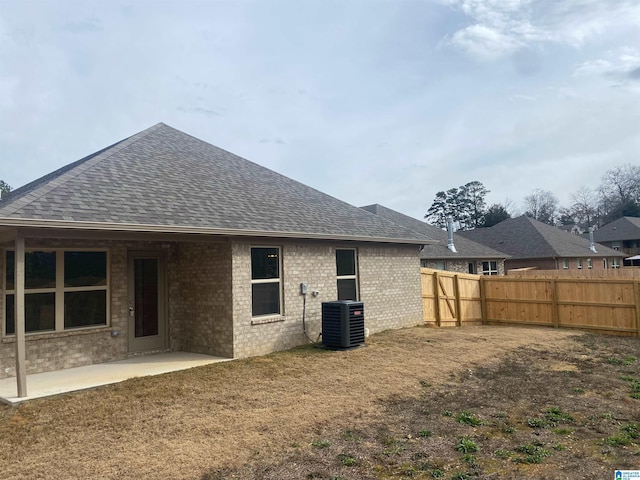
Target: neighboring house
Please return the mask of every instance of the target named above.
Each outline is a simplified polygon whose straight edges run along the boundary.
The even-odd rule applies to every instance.
[[[510,255],[505,262],[506,270],[521,268],[535,267],[542,270],[595,269],[621,268],[624,255],[620,253],[597,243],[592,247],[589,240],[566,232],[525,216],[505,220],[491,227],[459,232],[460,235]]]
[[[504,261],[508,255],[481,244],[455,234],[452,238],[455,252],[448,247],[450,234],[446,231],[378,204],[373,204],[362,208],[383,218],[437,240],[437,244],[425,245],[420,254],[421,266],[434,269],[476,274],[495,275],[504,275]]]
[[[0,201],[0,378],[23,373],[20,350],[26,350],[26,372],[33,373],[121,359],[143,352],[184,351],[236,358],[263,354],[305,343],[308,336],[317,340],[321,327],[321,302],[354,298],[364,302],[365,325],[373,332],[422,323],[419,247],[432,241],[425,236],[364,211],[163,124],[157,125],[64,167],[12,192]],[[301,294],[301,282],[308,285],[308,299]]]
[[[640,217],[621,217],[621,218],[600,227],[594,233],[594,240],[599,243],[625,254],[626,257],[640,255]]]

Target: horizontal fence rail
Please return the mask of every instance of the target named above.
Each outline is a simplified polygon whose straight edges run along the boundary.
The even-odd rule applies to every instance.
[[[442,326],[457,326],[490,324],[532,325],[584,329],[619,335],[640,336],[640,279],[617,277],[600,278],[594,277],[584,278],[552,277],[548,274],[543,277],[515,276],[482,276],[427,269],[422,268],[422,297],[424,321],[427,325]]]

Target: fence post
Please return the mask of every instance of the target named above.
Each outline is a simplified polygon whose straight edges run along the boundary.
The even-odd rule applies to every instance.
[[[559,307],[557,301],[557,290],[556,279],[551,279],[550,281],[552,308],[552,317],[554,328],[558,328],[559,324]]]
[[[481,322],[484,326],[487,322],[487,316],[486,293],[486,282],[489,277],[481,276],[479,279],[480,285],[480,289],[481,311]]]
[[[434,302],[434,313],[437,327],[441,326],[440,302],[440,291],[438,273],[437,271],[433,273]]]
[[[457,321],[456,323],[458,327],[462,327],[462,312],[460,294],[459,275],[455,273],[454,278],[454,293],[455,297],[456,313]]]
[[[635,297],[635,304],[636,320],[636,324],[637,336],[640,337],[640,281],[635,280],[637,281],[634,281],[635,289],[634,287]]]

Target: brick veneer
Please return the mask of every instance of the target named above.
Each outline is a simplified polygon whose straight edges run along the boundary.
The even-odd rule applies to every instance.
[[[155,242],[104,240],[27,239],[26,248],[103,248],[109,251],[109,272],[110,322],[106,327],[26,336],[27,373],[35,373],[127,358],[131,355],[128,350],[128,252],[132,250],[154,250],[166,252],[168,341],[166,350],[181,350],[237,358],[259,355],[307,343],[302,324],[303,302],[299,284],[305,281],[310,287],[306,300],[305,317],[308,337],[317,340],[321,329],[321,302],[337,299],[335,252],[337,247],[357,248],[359,292],[365,307],[365,325],[372,332],[422,323],[420,272],[417,246],[405,246],[358,244],[339,244],[323,241],[244,239],[222,239],[218,241],[188,242]],[[283,315],[265,320],[251,317],[251,266],[250,249],[252,245],[276,245],[282,248]],[[15,375],[15,344],[12,337],[0,338],[0,378]],[[0,272],[4,273],[4,250],[0,250]],[[4,312],[4,290],[0,296],[0,312]],[[309,294],[314,290],[320,293],[316,296]]]
[[[420,324],[422,319],[419,255],[418,246],[380,246],[372,247],[366,244],[335,244],[327,242],[295,242],[235,241],[232,246],[233,286],[234,357],[246,357],[289,348],[308,342],[303,332],[302,320],[303,300],[299,286],[302,281],[308,284],[309,292],[316,290],[320,292],[317,298],[308,293],[306,301],[305,321],[309,338],[315,341],[321,329],[321,302],[337,300],[337,288],[335,254],[336,248],[358,248],[358,274],[360,297],[364,304],[366,326],[372,333],[388,329]],[[283,299],[283,315],[273,318],[273,322],[255,324],[251,317],[250,271],[250,251],[251,245],[279,245],[282,249]]]

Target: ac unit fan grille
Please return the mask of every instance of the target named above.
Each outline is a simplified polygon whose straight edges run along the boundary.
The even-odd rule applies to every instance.
[[[351,348],[363,344],[365,340],[364,313],[363,302],[345,301],[339,301],[337,302],[324,302],[322,305],[322,336],[324,345],[331,348]]]

